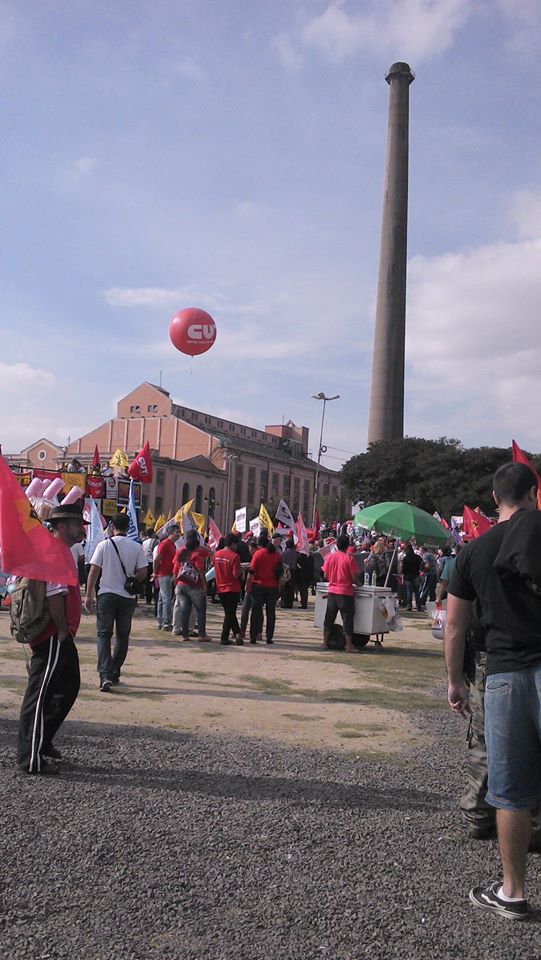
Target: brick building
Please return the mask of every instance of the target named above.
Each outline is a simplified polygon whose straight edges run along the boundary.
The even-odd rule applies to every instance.
[[[126,452],[131,460],[148,439],[154,466],[153,483],[144,487],[143,511],[150,508],[155,515],[175,510],[193,496],[195,511],[214,517],[220,528],[229,529],[233,520],[235,508],[247,505],[249,518],[257,514],[262,499],[271,513],[282,497],[288,502],[294,514],[301,511],[308,526],[311,522],[317,464],[308,455],[309,430],[291,423],[266,426],[264,431],[174,403],[166,389],[145,382],[119,401],[116,416],[75,441],[62,451],[61,459],[77,458],[84,466],[90,465],[96,444],[104,463],[118,447]],[[319,494],[336,500],[336,516],[346,516],[347,505],[342,495],[339,472],[320,467]],[[42,450],[49,442],[40,440]],[[33,444],[31,450],[35,452],[39,445]]]

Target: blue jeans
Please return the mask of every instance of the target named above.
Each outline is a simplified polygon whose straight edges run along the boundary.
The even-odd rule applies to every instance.
[[[518,671],[487,675],[485,687],[485,733],[488,762],[488,791],[486,797],[487,802],[497,808],[511,810],[533,809],[541,801],[541,664]]]
[[[192,605],[197,610],[197,623],[199,638],[206,637],[206,589],[191,587],[182,583],[178,583],[175,588],[175,596],[174,619],[173,628],[176,633],[180,632],[183,637],[189,637],[189,624]]]
[[[417,609],[419,609],[422,605],[420,597],[420,578],[418,577],[411,580],[405,579],[406,601],[408,609],[412,607],[412,599],[414,594]]]
[[[159,625],[168,626],[172,625],[172,584],[173,580],[172,576],[159,576],[158,580],[159,590],[157,609],[157,620]]]
[[[98,662],[97,669],[101,680],[118,680],[122,666],[126,658],[133,614],[136,603],[135,599],[123,597],[113,593],[104,593],[97,596],[97,644]],[[111,651],[111,640],[115,628],[115,640]]]

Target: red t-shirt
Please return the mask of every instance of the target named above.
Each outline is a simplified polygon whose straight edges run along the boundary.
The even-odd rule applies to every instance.
[[[279,586],[278,581],[277,569],[282,562],[282,557],[279,551],[270,552],[264,547],[257,550],[252,559],[250,565],[250,571],[254,574],[253,583],[257,585],[268,588],[276,588]]]
[[[218,594],[227,593],[240,593],[240,558],[236,552],[228,548],[217,551],[214,557],[214,566],[216,583],[216,587]]]
[[[62,594],[65,598],[66,621],[70,634],[75,638],[81,619],[81,598],[79,584],[66,586],[67,592]],[[52,620],[51,623],[46,627],[30,645],[33,648],[44,642],[57,633],[57,629]]]
[[[184,548],[175,552],[175,556],[173,566],[173,573],[176,579],[181,563],[188,562],[199,572],[199,588],[205,587],[205,571],[206,561],[210,552],[199,547],[191,551]],[[181,583],[184,581],[177,581]]]
[[[176,546],[168,537],[159,544],[156,556],[157,563],[156,576],[171,576],[173,573],[173,563],[176,553]]]
[[[354,596],[354,579],[358,574],[358,567],[353,557],[348,555],[344,552],[338,550],[328,554],[323,565],[322,570],[328,582],[328,593],[350,596]]]

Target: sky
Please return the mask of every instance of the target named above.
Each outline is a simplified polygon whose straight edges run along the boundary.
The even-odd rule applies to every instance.
[[[145,380],[162,384],[179,403],[259,427],[288,420],[310,427],[313,456],[317,451],[322,405],[312,393],[340,394],[326,409],[323,463],[332,468],[365,449],[379,249],[388,100],[385,73],[396,60],[409,62],[416,78],[410,88],[410,162],[405,433],[410,436],[458,438],[466,446],[518,444],[533,453],[540,452],[541,120],[538,73],[541,46],[541,0],[129,0],[0,0],[1,233],[0,282],[0,440],[5,453],[14,453],[43,436],[63,445],[115,415],[117,400]],[[218,330],[214,348],[193,360],[174,349],[167,335],[172,314],[190,305],[211,312]]]

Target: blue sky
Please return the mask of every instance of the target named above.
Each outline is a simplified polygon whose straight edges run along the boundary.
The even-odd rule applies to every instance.
[[[541,124],[537,77],[541,40],[540,0],[302,0],[155,0],[151,2],[86,0],[0,1],[1,216],[2,220],[0,394],[3,450],[12,453],[43,435],[63,444],[113,416],[117,399],[145,379],[162,384],[182,403],[259,426],[287,419],[309,426],[315,453],[322,406],[309,396],[322,390],[342,397],[328,406],[325,433],[330,468],[365,448],[380,227],[388,96],[385,72],[397,59],[409,62],[417,77],[410,90],[410,201],[405,429],[408,435],[458,437],[466,445],[509,444],[513,436],[525,449],[540,452]],[[193,361],[174,350],[167,337],[170,317],[184,306],[199,306],[212,313],[219,331],[214,349]]]

